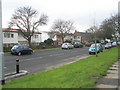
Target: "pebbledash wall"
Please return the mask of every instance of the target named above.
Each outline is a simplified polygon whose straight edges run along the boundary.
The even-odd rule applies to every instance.
[[[13,45],[20,44],[27,45],[28,44],[26,39],[24,38],[23,37],[20,33],[17,32],[17,29],[8,29],[4,28],[2,29],[3,31],[3,46],[6,47],[12,47]],[[31,39],[32,43],[34,43],[35,45],[39,45],[40,42],[42,42],[41,33],[39,32],[35,32],[33,36],[32,37],[32,41]]]

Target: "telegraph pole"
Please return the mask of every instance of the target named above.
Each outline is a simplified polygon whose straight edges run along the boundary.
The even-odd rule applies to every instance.
[[[4,59],[3,46],[3,38],[2,25],[2,1],[0,0],[0,80],[2,85],[6,84],[5,83],[4,74]]]
[[[96,39],[96,27],[95,23],[96,25],[95,18],[94,16],[94,24],[93,22],[94,26],[93,24],[94,33],[95,45],[95,53],[96,57],[98,57],[97,52],[97,46],[96,42],[97,44]]]
[[[118,3],[118,32],[120,36],[120,0]],[[120,71],[118,71],[118,90],[120,90]],[[118,62],[120,59],[120,46],[118,46]],[[120,67],[118,67],[118,70],[120,70]],[[119,66],[120,66],[119,62],[118,65]]]

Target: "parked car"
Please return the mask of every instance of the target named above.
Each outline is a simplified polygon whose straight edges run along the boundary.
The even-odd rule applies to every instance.
[[[117,42],[120,47],[120,41]]]
[[[70,43],[63,43],[62,45],[62,49],[71,49],[75,47]]]
[[[110,43],[106,43],[105,48],[106,49],[108,49],[112,47],[112,44]]]
[[[116,47],[117,45],[116,41],[115,43],[114,41],[112,44],[112,47]]]
[[[88,47],[91,46],[92,43],[88,42],[86,42],[85,45],[86,46]]]
[[[19,55],[26,54],[32,54],[33,52],[33,50],[32,49],[22,45],[16,45],[12,47],[11,52],[12,56],[14,54],[21,56]]]
[[[79,42],[75,42],[74,45],[75,48],[79,48],[83,47],[83,44]]]
[[[97,43],[95,47],[95,44],[92,44],[89,49],[88,52],[89,50],[89,54],[93,54],[91,53],[95,54],[95,52],[100,53],[98,52],[103,52],[103,48],[101,44],[99,43]]]
[[[106,44],[106,41],[104,40],[99,41],[102,43],[100,44]]]

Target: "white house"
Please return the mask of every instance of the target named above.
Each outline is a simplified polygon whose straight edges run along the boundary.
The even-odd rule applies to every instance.
[[[24,38],[23,37],[20,33],[18,33],[17,29],[8,29],[4,28],[3,31],[3,41],[4,47],[9,47],[10,45],[10,47],[16,44],[27,44],[27,40]],[[31,42],[37,45],[42,41],[41,38],[41,33],[39,32],[35,32],[33,36],[32,35],[32,39]]]
[[[18,44],[18,34],[16,30],[8,29],[10,30],[6,29],[3,29],[3,43],[5,47],[12,46],[16,44]]]
[[[41,37],[42,41],[43,42],[49,38],[50,38],[50,37],[48,33],[50,32],[44,31],[40,32],[42,33]]]
[[[40,42],[42,42],[41,35],[41,33],[39,32],[35,32],[31,39],[31,42],[35,44],[35,45],[39,45]],[[19,44],[23,44],[26,45],[27,44],[27,40],[19,33],[18,34],[18,42]]]
[[[42,41],[43,42],[49,38],[53,40],[54,41],[58,40],[57,39],[56,35],[53,33],[47,31],[43,31],[40,33],[42,33],[41,37]]]

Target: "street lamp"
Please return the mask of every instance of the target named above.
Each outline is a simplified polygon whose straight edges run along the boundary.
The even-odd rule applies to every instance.
[[[0,76],[1,84],[4,85],[5,84],[4,73],[4,59],[3,46],[3,38],[2,25],[2,4],[1,0],[0,1]]]

